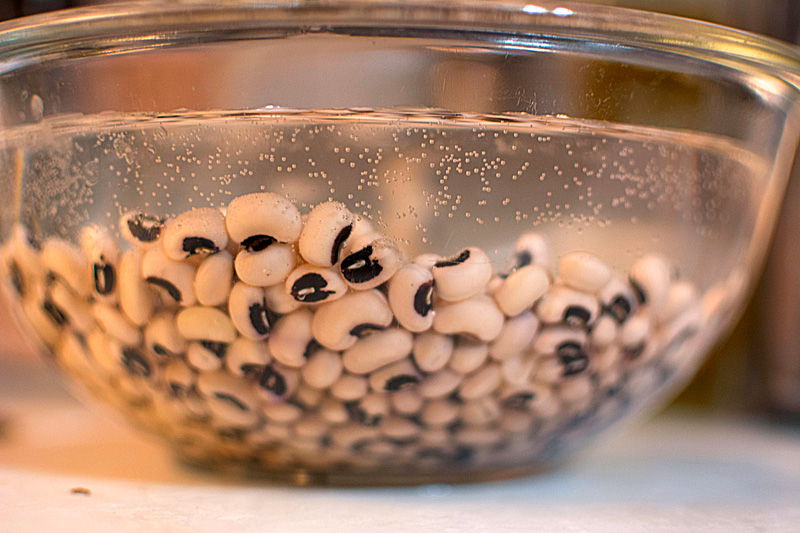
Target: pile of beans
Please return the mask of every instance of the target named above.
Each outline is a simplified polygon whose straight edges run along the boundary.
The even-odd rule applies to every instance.
[[[583,251],[569,252],[553,263],[545,238],[532,232],[518,237],[508,267],[497,273],[481,248],[469,247],[449,258],[427,253],[410,259],[396,243],[336,201],[319,204],[304,216],[290,201],[273,193],[256,193],[235,198],[224,211],[203,207],[166,219],[132,211],[121,218],[118,233],[132,245],[122,251],[108,228],[87,225],[81,232],[79,246],[54,237],[35,244],[18,225],[2,250],[2,267],[31,326],[52,351],[58,363],[80,379],[92,392],[177,442],[183,453],[259,461],[268,466],[347,467],[481,465],[539,456],[585,430],[610,423],[638,398],[652,393],[687,360],[695,358],[704,326],[719,302],[719,291],[699,295],[691,283],[678,277],[666,260],[653,254],[639,258],[621,279],[600,258]]]

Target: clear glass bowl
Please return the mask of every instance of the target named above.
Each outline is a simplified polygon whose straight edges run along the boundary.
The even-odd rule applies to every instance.
[[[134,4],[68,11],[5,23],[0,30],[0,183],[7,192],[0,200],[4,293],[29,333],[76,383],[138,424],[160,435],[189,463],[303,483],[404,483],[466,481],[524,474],[551,466],[621,420],[655,405],[682,385],[740,310],[766,250],[798,137],[798,54],[792,47],[722,27],[636,11],[559,3],[446,2],[439,3],[309,2]]]

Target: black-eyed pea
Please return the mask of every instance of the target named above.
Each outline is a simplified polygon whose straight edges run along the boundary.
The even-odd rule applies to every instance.
[[[209,409],[216,424],[224,426],[245,428],[255,426],[259,420],[259,402],[257,396],[248,383],[239,378],[223,372],[209,372],[200,374],[197,378],[197,387],[199,391],[207,400]]]
[[[275,362],[273,362],[264,366],[258,379],[259,391],[266,396],[269,401],[278,401],[283,400],[291,396],[294,392],[299,384],[300,376],[299,371],[294,368],[290,368]]]
[[[457,372],[448,369],[444,369],[424,377],[418,387],[419,394],[424,398],[440,398],[448,396],[456,390],[464,379],[463,375]]]
[[[297,241],[301,233],[302,225],[300,213],[291,201],[275,193],[263,192],[239,196],[230,202],[227,208],[225,221],[230,238],[246,249],[265,248],[276,242],[283,243],[293,243]]]
[[[197,268],[194,280],[194,292],[198,302],[202,305],[211,307],[224,305],[228,298],[233,282],[234,267],[232,254],[225,250],[218,252],[204,258]]]
[[[231,321],[242,336],[255,340],[263,340],[269,335],[271,326],[268,314],[269,314],[263,288],[251,286],[243,282],[236,282],[231,289],[228,301],[228,311]]]
[[[469,299],[443,304],[438,307],[434,318],[433,329],[440,333],[466,335],[486,342],[494,340],[501,332],[505,317],[491,297],[484,295],[477,295]]]
[[[413,345],[413,335],[403,328],[392,328],[373,333],[358,340],[354,345],[343,352],[342,359],[345,370],[355,374],[367,374],[385,366],[405,358],[411,353]]]
[[[162,380],[170,396],[176,398],[186,398],[194,387],[195,375],[188,366],[181,361],[177,360],[173,360],[164,365],[161,372]]]
[[[75,293],[59,278],[55,278],[46,291],[45,305],[48,312],[60,313],[65,319],[65,323],[79,332],[84,333],[94,326],[94,321],[90,304],[84,299]]]
[[[505,321],[500,333],[489,345],[489,355],[498,362],[521,354],[529,348],[535,337],[539,328],[539,321],[535,315],[528,310]]]
[[[641,312],[630,318],[620,329],[618,341],[627,359],[633,360],[637,359],[643,352],[648,342],[652,330],[650,317],[645,313]]]
[[[532,346],[533,351],[539,354],[554,354],[563,343],[568,342],[582,346],[586,345],[589,337],[587,333],[583,330],[570,328],[563,326],[551,326],[541,329]]]
[[[190,306],[196,304],[196,298],[194,292],[195,268],[189,264],[176,261],[169,258],[160,247],[153,247],[146,251],[142,259],[141,268],[141,277],[149,284],[167,297],[165,301],[171,301],[184,306]]]
[[[304,264],[292,271],[286,279],[285,289],[292,298],[301,303],[312,304],[333,301],[343,296],[347,291],[347,287],[336,271],[330,268]]]
[[[262,249],[243,249],[239,251],[234,260],[234,266],[236,274],[240,280],[254,286],[267,287],[283,284],[296,265],[296,254],[292,245],[282,244],[272,244]]]
[[[546,238],[542,235],[534,232],[530,232],[522,235],[518,238],[514,246],[511,269],[519,269],[529,265],[539,265],[546,269],[550,266],[551,260],[550,248]]]
[[[79,249],[70,243],[52,236],[44,241],[41,248],[41,263],[45,271],[51,273],[65,282],[69,288],[82,298],[87,298],[91,295],[92,289],[91,271],[88,262]]]
[[[458,403],[448,399],[430,400],[425,406],[420,413],[420,419],[426,426],[433,427],[441,427],[449,425],[457,419],[460,415],[461,407]]]
[[[289,314],[282,316],[275,324],[267,342],[273,357],[278,361],[286,366],[298,368],[304,366],[313,353],[315,344],[312,333],[312,327],[313,313],[306,309],[300,309]]]
[[[609,315],[605,314],[602,314],[593,325],[590,334],[590,341],[593,348],[602,349],[612,344],[617,338],[618,328],[616,320]]]
[[[485,363],[488,358],[488,344],[484,342],[476,341],[463,337],[459,337],[456,342],[452,355],[448,364],[449,368],[463,374],[468,374],[476,370]]]
[[[120,360],[122,367],[126,374],[135,378],[139,378],[147,380],[154,380],[158,369],[156,363],[144,352],[136,347],[129,346],[122,347]]]
[[[122,352],[122,347],[119,342],[109,336],[98,329],[90,332],[86,335],[86,343],[93,360],[98,367],[105,373],[107,377],[114,376],[120,373],[120,364]]]
[[[499,365],[495,364],[489,364],[469,375],[465,376],[458,390],[459,397],[465,400],[471,400],[483,397],[489,395],[497,389],[501,383],[502,377],[501,371]]]
[[[549,338],[546,343],[536,343],[535,348],[536,352],[545,356],[537,359],[536,379],[549,383],[552,383],[564,378],[568,378],[586,372],[589,366],[590,360],[585,348],[585,338],[577,336],[571,336],[559,330],[549,332]]]
[[[536,314],[543,323],[550,325],[562,323],[575,328],[587,328],[592,326],[600,311],[599,301],[593,296],[561,286],[554,286],[544,295],[540,298],[535,307]]]
[[[143,248],[152,246],[158,242],[161,236],[166,217],[145,214],[139,211],[132,211],[124,214],[120,217],[119,224],[120,235],[127,241],[135,246]]]
[[[608,282],[611,278],[611,270],[606,264],[593,254],[583,251],[573,251],[562,256],[557,267],[558,276],[563,284],[573,289],[592,294],[599,292]]]
[[[437,296],[446,301],[455,302],[468,299],[482,291],[492,276],[492,265],[487,255],[480,249],[476,247],[468,247],[454,257],[445,259],[435,263],[431,270],[435,282],[434,287]]]
[[[329,392],[332,397],[344,402],[350,402],[355,401],[363,397],[367,394],[369,387],[368,381],[365,377],[344,373],[329,387]]]
[[[228,234],[226,230],[225,217],[215,208],[199,208],[187,211],[168,221],[164,226],[162,238],[162,247],[167,257],[175,261],[179,261],[198,254],[213,254],[225,249],[228,242]]]
[[[415,363],[420,370],[427,373],[436,372],[444,368],[449,362],[455,346],[454,337],[447,335],[443,335],[439,333],[428,331],[415,336],[413,343],[413,355]]]
[[[389,280],[403,263],[403,255],[395,241],[386,237],[368,234],[361,237],[353,237],[348,248],[348,255],[342,259],[339,268],[342,277],[347,285],[353,289],[362,290],[372,289]]]
[[[504,314],[510,317],[516,316],[532,308],[537,301],[547,292],[550,284],[549,276],[542,266],[535,265],[528,265],[514,271],[504,279],[500,279],[498,286],[492,293],[493,297]]]
[[[339,202],[329,201],[318,205],[313,208],[305,221],[299,238],[298,247],[303,259],[312,264],[323,267],[329,267],[338,263],[341,250],[354,228],[355,217],[345,205]]]
[[[300,308],[302,304],[293,298],[287,291],[283,283],[265,288],[265,296],[268,308],[278,314],[288,314]]]
[[[156,301],[155,294],[151,287],[141,276],[142,253],[137,250],[130,250],[122,254],[119,266],[119,278],[118,282],[119,304],[122,311],[136,326],[145,326],[152,315]]]
[[[461,417],[465,424],[469,426],[486,426],[498,420],[502,413],[500,403],[493,397],[489,396],[466,402],[461,408]]]
[[[331,397],[326,397],[321,400],[318,409],[318,414],[328,423],[336,425],[345,423],[349,418],[349,414],[345,406],[342,401]]]
[[[648,255],[637,260],[632,266],[629,272],[629,281],[639,304],[647,307],[652,314],[657,315],[668,297],[672,274],[669,264],[663,257],[656,255]]]
[[[598,296],[603,309],[603,313],[612,317],[619,324],[623,324],[636,309],[637,305],[637,300],[633,290],[629,285],[615,278],[611,278],[607,284],[601,289]]]
[[[186,360],[189,365],[198,371],[205,372],[215,371],[221,368],[228,348],[228,344],[209,341],[202,341],[200,342],[190,342],[187,347],[185,355]]]
[[[22,309],[30,325],[41,341],[47,346],[52,347],[55,345],[63,328],[67,325],[67,320],[63,312],[54,305],[49,299],[46,294],[43,286],[39,285],[33,287],[23,302]]]
[[[413,264],[408,264],[401,268],[389,282],[388,296],[390,305],[399,323],[408,330],[416,332],[426,331],[431,327],[434,315],[433,309],[434,280],[430,271],[420,266]]]
[[[398,413],[404,415],[413,415],[418,413],[424,404],[425,400],[415,388],[407,388],[394,392],[390,397],[393,410]]]
[[[225,357],[225,366],[231,374],[256,380],[261,376],[264,367],[272,361],[272,357],[265,343],[244,337],[239,337],[227,346]]]
[[[306,363],[301,370],[301,374],[305,383],[312,387],[319,389],[324,389],[329,387],[336,383],[343,371],[343,366],[340,354],[330,350],[324,349],[320,349],[313,352]]]
[[[349,239],[345,244],[345,248],[349,248],[353,241],[361,238],[366,235],[376,235],[377,233],[369,220],[362,216],[357,214],[353,214],[354,220],[354,226]]]
[[[379,290],[353,291],[348,293],[343,297],[335,301],[323,304],[317,309],[312,322],[312,333],[317,342],[325,347],[335,351],[344,350],[354,345],[359,337],[372,331],[384,329],[389,326],[394,318],[386,298]]]
[[[174,316],[168,312],[163,312],[154,316],[148,323],[144,330],[144,335],[145,345],[149,352],[153,354],[160,359],[172,359],[176,358],[185,352],[187,347],[187,340],[178,332],[175,322]]]
[[[358,401],[347,405],[351,419],[367,426],[378,426],[383,417],[388,415],[390,411],[390,407],[388,399],[385,394],[368,393]]]
[[[217,308],[200,306],[194,306],[181,309],[176,316],[176,326],[179,333],[188,340],[209,341],[228,344],[234,341],[238,335],[235,327],[227,314]]]
[[[369,375],[369,385],[373,391],[380,393],[385,392],[395,392],[410,388],[415,388],[420,383],[421,379],[418,371],[407,358],[398,362],[380,369]]]
[[[106,229],[95,225],[91,225],[83,228],[80,233],[80,240],[81,248],[90,265],[90,273],[92,281],[92,296],[106,301],[114,301],[116,294],[118,271],[117,271],[120,255],[119,248],[116,242],[110,235]]]
[[[112,336],[124,345],[136,346],[142,341],[142,333],[139,328],[133,324],[120,312],[114,307],[108,304],[101,302],[95,302],[91,307],[91,315],[87,312],[86,316],[93,316],[101,330]],[[86,311],[89,311],[88,305],[86,305]]]

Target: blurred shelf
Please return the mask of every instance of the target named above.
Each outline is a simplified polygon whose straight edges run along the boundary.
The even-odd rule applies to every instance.
[[[356,531],[547,531],[560,530],[627,531],[631,530],[720,532],[751,530],[800,531],[800,427],[778,426],[760,419],[729,419],[683,411],[670,411],[635,429],[616,435],[559,471],[532,478],[474,485],[365,489],[296,488],[255,483],[238,483],[175,467],[167,450],[116,421],[83,407],[69,397],[52,372],[0,359],[0,410],[8,419],[4,437],[0,438],[0,531],[204,531],[331,531],[346,528]],[[75,487],[89,488],[91,495],[70,492]]]

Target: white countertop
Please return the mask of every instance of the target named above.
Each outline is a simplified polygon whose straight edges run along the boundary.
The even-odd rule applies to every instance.
[[[8,419],[4,437],[0,438],[0,531],[218,531],[226,533],[244,531],[549,531],[796,531],[800,532],[800,426],[781,426],[762,421],[671,411],[601,444],[559,471],[530,478],[485,484],[359,489],[298,488],[254,483],[238,483],[174,466],[167,451],[118,422],[82,406],[68,396],[49,373],[35,373],[17,363],[0,362],[0,410]],[[90,489],[91,495],[71,493],[76,486]]]

